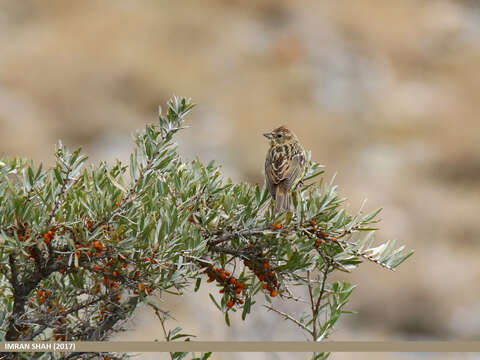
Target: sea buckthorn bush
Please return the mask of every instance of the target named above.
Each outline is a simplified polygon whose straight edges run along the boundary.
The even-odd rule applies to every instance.
[[[294,211],[280,214],[274,213],[269,192],[263,185],[236,183],[224,178],[215,163],[204,164],[197,160],[187,162],[178,155],[174,137],[184,126],[184,118],[193,106],[188,99],[175,97],[169,101],[167,113],[159,112],[158,123],[148,126],[134,137],[136,146],[127,165],[118,161],[112,164],[88,165],[80,150],[70,151],[59,142],[56,151],[56,165],[49,169],[20,158],[2,159],[0,169],[0,340],[79,340],[99,341],[107,339],[142,303],[152,307],[162,326],[167,341],[188,340],[192,335],[182,334],[180,328],[167,330],[168,310],[157,304],[150,295],[161,296],[166,293],[182,295],[189,286],[196,292],[204,281],[216,284],[219,293],[209,294],[214,306],[224,313],[226,323],[230,324],[229,313],[239,311],[244,321],[261,299],[265,299],[264,306],[279,315],[279,320],[292,321],[314,341],[325,339],[344,310],[354,286],[346,282],[327,281],[334,271],[350,272],[366,259],[393,270],[411,254],[391,242],[375,245],[373,236],[379,210],[368,213],[347,214],[332,182],[324,182],[322,166],[308,158],[308,169],[301,186],[294,194]],[[271,301],[298,301],[296,293],[306,293],[305,313],[298,317],[278,310]],[[119,354],[73,354],[52,354],[53,358],[99,357],[114,358]],[[186,353],[171,353],[173,359],[185,358]],[[312,354],[315,359],[326,358],[328,354]],[[40,352],[30,357],[42,357]],[[201,354],[204,360],[211,354]]]

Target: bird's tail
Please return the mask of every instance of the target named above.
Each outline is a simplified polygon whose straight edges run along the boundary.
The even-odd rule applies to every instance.
[[[276,190],[275,199],[275,213],[277,213],[283,211],[289,211],[291,206],[291,196],[289,192],[284,190],[281,186],[278,186]]]

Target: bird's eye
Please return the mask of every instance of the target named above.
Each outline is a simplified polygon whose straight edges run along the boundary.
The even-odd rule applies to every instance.
[[[282,134],[277,134],[276,136],[277,138],[281,138],[282,136]]]

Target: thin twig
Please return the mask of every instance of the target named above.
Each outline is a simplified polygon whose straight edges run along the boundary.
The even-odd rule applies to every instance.
[[[330,267],[330,263],[327,263],[325,267],[323,273],[323,277],[320,292],[317,299],[315,306],[315,311],[314,311],[312,320],[315,328],[316,328],[315,324],[316,324],[319,312],[321,301],[323,297],[325,290],[326,281]],[[315,331],[314,337],[314,341],[318,341],[318,335]]]
[[[166,318],[168,315],[169,317],[168,312],[162,310],[157,307],[156,305],[149,303],[150,306],[154,309],[155,313],[161,324],[162,330],[164,334],[165,339],[168,343],[170,341],[170,337],[169,334],[166,329],[165,324]],[[173,360],[174,353],[170,352],[169,353],[172,360]],[[161,312],[164,314],[165,318],[160,315],[160,311]]]
[[[308,328],[305,324],[303,324],[296,319],[290,315],[286,313],[272,307],[268,305],[262,305],[268,309],[273,311],[282,316],[287,320],[289,320],[291,321],[309,333],[313,336],[313,334],[312,330]]]
[[[233,238],[241,236],[261,235],[265,235],[267,230],[268,231],[272,229],[266,228],[262,228],[264,229],[245,229],[224,234],[216,239],[217,240],[210,240],[207,244],[211,246],[220,244],[221,243],[231,240]]]

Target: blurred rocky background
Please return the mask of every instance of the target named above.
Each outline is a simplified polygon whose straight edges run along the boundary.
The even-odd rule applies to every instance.
[[[267,142],[260,134],[282,124],[292,128],[311,151],[314,159],[326,165],[328,180],[336,172],[341,195],[350,197],[346,207],[355,212],[366,197],[368,210],[384,207],[379,240],[396,239],[417,251],[395,274],[368,263],[352,274],[342,274],[341,278],[358,284],[349,307],[359,313],[343,317],[330,339],[335,340],[480,340],[480,70],[480,2],[475,0],[330,1],[292,0],[169,1],[165,0],[126,1],[0,0],[0,156],[20,156],[52,164],[55,141],[59,139],[71,147],[82,146],[92,161],[126,159],[132,147],[131,133],[156,119],[157,105],[162,104],[173,94],[191,97],[198,105],[187,120],[192,127],[179,136],[181,152],[188,158],[215,159],[234,180],[263,183],[262,171]],[[190,290],[184,298],[165,298],[165,304],[186,331],[197,335],[199,340],[303,340],[298,329],[258,306],[245,324],[235,316],[229,329],[208,298],[208,287],[203,287],[201,297]],[[143,308],[116,339],[162,340],[160,325],[151,311]],[[302,358],[299,354],[215,354],[214,359],[279,359]],[[357,359],[383,359],[385,354],[358,354]],[[443,359],[472,358],[466,355],[443,355]],[[155,359],[159,354],[139,354],[139,359]],[[416,354],[402,354],[392,358],[414,359]],[[352,354],[335,354],[334,359],[350,359]],[[423,358],[439,358],[439,354],[423,354]]]

